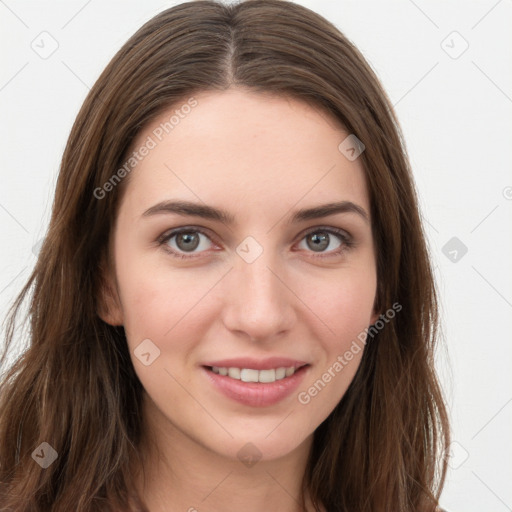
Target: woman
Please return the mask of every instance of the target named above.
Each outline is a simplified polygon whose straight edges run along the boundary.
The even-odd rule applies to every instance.
[[[435,511],[446,473],[445,451],[449,441],[448,420],[433,362],[437,322],[436,294],[407,155],[390,102],[363,56],[331,23],[304,7],[278,0],[250,0],[230,6],[208,1],[188,2],[164,11],[144,25],[118,52],[92,88],[75,122],[63,156],[49,229],[32,275],[12,308],[6,342],[12,341],[17,311],[32,287],[30,346],[4,377],[1,385],[0,452],[1,510],[62,511],[278,510],[283,511]]]

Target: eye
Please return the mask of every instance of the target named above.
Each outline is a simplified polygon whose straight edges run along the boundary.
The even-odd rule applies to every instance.
[[[199,257],[201,252],[208,250],[208,241],[212,244],[212,239],[206,232],[199,228],[193,227],[182,227],[161,236],[158,241],[171,256],[184,259]],[[301,242],[305,241],[306,245],[306,249],[310,249],[314,253],[313,257],[326,257],[337,256],[354,245],[352,238],[347,232],[338,228],[328,227],[315,227],[302,236]],[[326,251],[332,244],[333,235],[338,240],[338,244],[327,251]]]
[[[192,258],[198,256],[192,252],[199,248],[205,250],[203,238],[210,240],[210,238],[202,229],[187,227],[174,230],[169,233],[164,235],[159,239],[159,243],[164,246],[165,250],[175,257],[182,258]],[[186,254],[190,252],[190,256]]]
[[[354,244],[353,240],[347,232],[338,228],[326,227],[315,227],[314,229],[307,232],[301,241],[305,240],[306,248],[314,251],[314,257],[327,257],[339,255],[346,250],[350,249]],[[333,236],[338,239],[338,244],[332,247],[333,240]],[[330,250],[324,250],[330,248]]]

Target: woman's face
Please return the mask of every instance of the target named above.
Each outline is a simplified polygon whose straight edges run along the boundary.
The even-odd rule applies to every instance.
[[[112,240],[120,307],[103,316],[106,321],[124,326],[134,368],[147,394],[151,419],[226,458],[240,458],[243,453],[271,460],[291,452],[305,442],[341,399],[359,366],[362,350],[354,350],[354,342],[375,319],[376,271],[369,202],[361,159],[349,159],[337,148],[348,135],[332,118],[300,101],[236,89],[200,94],[189,101],[190,108],[177,104],[141,132],[132,147],[138,161],[128,177]],[[342,203],[336,213],[299,213],[331,203]],[[216,375],[209,367],[215,363],[221,367]],[[284,369],[298,367],[294,375]],[[188,203],[177,209],[175,202]]]

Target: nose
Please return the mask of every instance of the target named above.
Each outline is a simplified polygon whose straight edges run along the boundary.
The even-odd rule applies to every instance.
[[[249,263],[238,257],[235,258],[234,267],[224,279],[222,292],[223,300],[222,315],[225,328],[238,335],[242,333],[247,337],[256,341],[262,341],[271,340],[291,329],[296,319],[294,305],[295,296],[291,290],[283,267],[278,265],[276,259],[271,256],[270,250],[265,250],[255,261]]]

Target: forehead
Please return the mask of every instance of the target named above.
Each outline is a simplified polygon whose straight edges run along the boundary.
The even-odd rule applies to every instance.
[[[251,207],[256,213],[290,206],[298,202],[303,206],[332,201],[347,200],[356,202],[369,211],[364,172],[360,159],[349,161],[337,147],[349,134],[337,120],[328,113],[302,101],[293,98],[237,89],[231,89],[223,92],[203,92],[174,105],[161,114],[140,132],[132,146],[132,150],[136,151],[145,145],[151,148],[136,164],[130,175],[125,201],[132,209],[143,210],[153,203],[170,197],[201,201],[243,213],[244,206]]]

